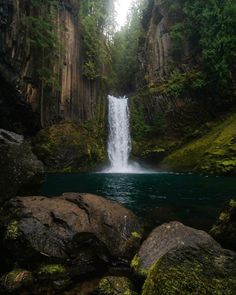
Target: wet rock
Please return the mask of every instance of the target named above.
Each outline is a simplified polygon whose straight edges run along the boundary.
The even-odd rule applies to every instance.
[[[59,197],[50,198],[42,197],[18,197],[7,202],[5,208],[9,214],[6,218],[3,231],[4,239],[4,247],[13,261],[17,261],[20,265],[26,265],[30,261],[31,267],[35,264],[50,260],[50,263],[64,263],[69,264],[72,272],[75,276],[92,272],[113,260],[121,259],[126,260],[133,256],[138,246],[140,239],[142,230],[137,218],[132,212],[121,205],[110,200],[90,194],[66,193]]]
[[[134,258],[132,262],[132,266],[135,271],[142,278],[146,278],[142,290],[142,295],[174,295],[181,294],[185,295],[196,294],[206,294],[210,295],[217,294],[223,295],[228,294],[233,294],[236,287],[236,253],[224,249],[210,236],[206,233],[186,226],[178,222],[171,222],[162,225],[156,228],[143,243],[138,253]]]
[[[96,294],[101,295],[137,295],[137,294],[134,290],[133,292],[133,287],[132,283],[129,279],[125,277],[107,276],[100,280],[99,285],[96,291]]]
[[[153,230],[146,240],[142,244],[140,249],[137,254],[132,260],[131,265],[135,272],[140,275],[146,276],[151,267],[158,261],[166,254],[174,249],[179,248],[193,248],[197,249],[202,248],[217,249],[221,248],[219,244],[205,232],[188,227],[179,222],[171,222],[162,225]]]
[[[38,187],[40,186],[44,179],[44,170],[43,165],[32,152],[29,144],[25,142],[23,137],[15,133],[0,129],[0,163],[1,167],[0,178],[0,202],[22,193],[27,194],[31,194],[37,192]]]
[[[224,247],[236,251],[236,199],[231,199],[220,214],[216,224],[214,224],[210,232],[211,235]]]
[[[204,294],[211,295],[215,294],[224,295],[231,295],[235,294],[236,286],[236,256],[234,252],[228,251],[221,248],[211,248],[209,247],[199,248],[188,246],[190,247],[185,247],[172,249],[158,260],[149,271],[148,275],[143,287],[142,295],[176,295],[180,294],[186,295],[191,294],[195,295]]]
[[[16,291],[22,288],[30,286],[33,282],[34,280],[32,275],[29,271],[21,269],[16,269],[8,273],[1,277],[0,282],[0,286],[2,287],[2,291],[5,292],[11,292]]]
[[[86,124],[79,126],[77,124],[70,122],[62,122],[41,130],[33,140],[34,152],[50,171],[58,171],[69,172],[90,169],[95,167],[100,164],[103,163],[106,158],[105,139],[102,129],[94,124],[92,130],[86,128]]]

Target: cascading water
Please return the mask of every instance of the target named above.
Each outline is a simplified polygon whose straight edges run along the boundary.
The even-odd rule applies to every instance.
[[[119,97],[119,98],[109,95],[108,98],[109,103],[108,116],[109,126],[108,149],[108,154],[110,162],[111,168],[110,166],[109,172],[128,172],[129,168],[129,164],[128,163],[129,157],[131,150],[131,141],[129,123],[129,113],[128,98],[124,97],[123,98]]]
[[[124,97],[116,97],[108,95],[108,116],[109,126],[108,149],[108,155],[110,162],[110,167],[103,172],[110,173],[142,173],[143,171],[138,164],[133,162],[131,165],[129,162],[129,158],[131,151],[131,145],[130,126],[129,121],[130,117],[128,101],[128,98]]]

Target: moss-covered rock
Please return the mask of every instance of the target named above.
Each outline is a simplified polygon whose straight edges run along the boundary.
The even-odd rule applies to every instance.
[[[202,231],[186,226],[179,222],[169,222],[171,223],[166,223],[154,229],[147,238],[142,244],[137,254],[136,254],[131,262],[131,267],[136,275],[143,277],[147,276],[151,268],[167,253],[177,248],[208,248],[217,250],[221,249],[220,245],[208,234],[206,232]]]
[[[218,219],[216,223],[215,223],[210,231],[210,233],[217,241],[221,243],[221,245],[225,247],[233,250],[236,251],[236,199],[231,199],[220,214]]]
[[[44,265],[39,268],[38,273],[40,275],[48,275],[63,274],[67,271],[65,267],[66,266],[64,266],[60,264],[47,264],[49,265]]]
[[[132,143],[132,154],[134,157],[139,159],[139,160],[151,165],[156,165],[162,161],[168,154],[174,150],[179,146],[181,146],[181,142],[176,139],[171,137],[167,138],[161,137],[162,138],[157,138],[151,137],[153,138],[147,138],[139,140],[133,140]]]
[[[33,141],[34,151],[37,155],[44,163],[50,171],[71,172],[81,170],[85,170],[89,168],[93,168],[102,163],[106,158],[105,139],[101,133],[103,132],[101,127],[97,127],[97,130],[89,128],[85,125],[79,126],[71,122],[61,122],[61,123],[54,125],[39,132]]]
[[[137,217],[129,210],[125,208],[118,203],[95,195],[74,193],[66,193],[59,197],[49,198],[40,196],[22,197],[18,197],[6,202],[4,208],[7,213],[3,218],[2,225],[0,221],[0,232],[3,236],[3,241],[1,246],[9,262],[10,267],[17,263],[20,267],[34,270],[38,269],[37,274],[43,277],[58,276],[67,272],[67,268],[71,275],[75,277],[94,272],[106,268],[109,261],[126,261],[131,259],[139,247],[142,234],[142,227]],[[61,265],[67,265],[66,269]]]
[[[57,288],[62,289],[71,284],[70,272],[68,268],[65,266],[61,264],[45,264],[40,266],[38,270],[35,273],[36,278],[37,276],[38,281],[41,281],[46,282],[44,281],[51,282]]]
[[[169,155],[162,163],[162,166],[177,171],[192,171],[211,174],[228,175],[236,175],[236,115],[232,115],[232,116],[216,125],[209,133],[199,139],[193,141]]]
[[[34,280],[32,275],[29,271],[21,269],[15,269],[1,277],[0,282],[1,286],[2,286],[4,291],[8,292],[12,292],[24,287],[28,286],[32,284]]]
[[[98,295],[137,295],[137,293],[133,291],[133,287],[131,282],[128,278],[124,277],[123,277],[107,276],[109,277],[104,277],[99,283],[99,285],[96,291]]]
[[[43,165],[32,152],[30,144],[24,140],[23,136],[19,135],[15,133],[0,129],[0,164],[1,168],[0,173],[0,203],[16,195],[25,194],[33,194],[37,192],[41,185],[44,180],[44,169]]]
[[[148,275],[143,287],[142,295],[191,295],[189,294],[196,295],[234,295],[236,288],[236,257],[234,253],[229,251],[215,251],[211,249],[181,248],[172,251],[163,256],[160,260],[155,263],[148,273]]]
[[[6,229],[5,236],[4,238],[8,240],[17,240],[18,237],[19,239],[20,233],[21,235],[18,225],[18,221],[16,220],[11,221],[9,224],[8,224]]]

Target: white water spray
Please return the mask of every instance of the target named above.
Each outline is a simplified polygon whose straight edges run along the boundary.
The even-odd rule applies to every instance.
[[[129,158],[131,150],[131,144],[130,127],[129,122],[130,116],[128,102],[128,98],[124,97],[119,97],[119,98],[109,95],[108,98],[109,103],[108,110],[109,131],[108,144],[108,155],[110,162],[110,168],[105,171],[111,173],[135,173],[139,172],[139,165],[135,163],[131,165],[129,163]]]
[[[108,97],[109,103],[108,108],[109,133],[108,142],[108,154],[111,166],[110,172],[125,172],[128,168],[128,161],[131,150],[131,140],[129,128],[129,115],[128,98],[124,97],[117,98],[109,95]]]

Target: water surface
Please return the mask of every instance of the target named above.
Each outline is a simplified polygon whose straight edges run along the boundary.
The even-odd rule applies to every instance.
[[[164,222],[174,220],[178,220],[196,228],[205,229],[209,229],[211,225],[217,217],[225,202],[236,195],[236,177],[226,177],[204,176],[180,174],[163,173],[143,174],[122,174],[76,173],[74,174],[49,174],[42,190],[42,194],[48,196],[58,196],[65,192],[85,192],[92,193],[106,197],[116,201],[131,209],[142,218],[146,223],[147,227],[151,228]]]

